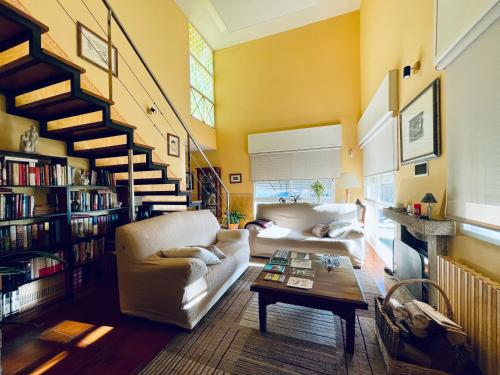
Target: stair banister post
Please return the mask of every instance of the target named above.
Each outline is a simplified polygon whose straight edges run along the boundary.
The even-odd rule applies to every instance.
[[[129,185],[128,183],[129,189],[129,217],[131,222],[135,222],[135,207],[134,184],[134,162],[133,157],[134,153],[132,148],[128,148],[128,167]]]
[[[108,8],[107,17],[107,32],[108,36],[107,40],[108,58],[108,76],[109,96],[109,100],[112,101],[113,99],[113,73],[112,44],[111,27],[112,21],[112,10]]]

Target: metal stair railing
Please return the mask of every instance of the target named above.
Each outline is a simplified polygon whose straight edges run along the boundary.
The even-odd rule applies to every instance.
[[[111,20],[114,20],[120,30],[145,69],[153,81],[155,85],[165,100],[172,111],[175,117],[179,122],[187,134],[187,142],[189,145],[191,140],[197,151],[201,155],[203,160],[219,182],[224,192],[226,197],[225,201],[226,205],[226,217],[229,217],[230,207],[230,196],[228,188],[225,185],[221,178],[216,172],[213,166],[199,144],[194,137],[191,131],[161,84],[145,60],[145,59],[134,42],[108,1],[109,0],[102,0],[102,2],[107,9],[108,13],[108,52],[110,52],[111,46]],[[110,75],[112,74],[111,69],[111,60],[109,57],[108,62],[109,62],[108,71]],[[112,94],[112,80],[110,76],[109,82],[110,86],[110,94]]]

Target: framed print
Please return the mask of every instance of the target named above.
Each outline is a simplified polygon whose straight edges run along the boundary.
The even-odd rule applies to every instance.
[[[236,173],[238,174],[230,174],[229,177],[230,183],[242,183],[242,174],[240,173]]]
[[[79,57],[108,72],[108,42],[85,26],[78,22],[77,25],[77,52]],[[118,52],[116,47],[112,46],[112,71],[114,76],[118,77]]]
[[[176,157],[180,157],[180,140],[178,136],[168,133],[167,132],[168,150],[168,155]]]
[[[405,107],[400,112],[399,118],[400,148],[401,164],[408,164],[428,160],[440,156],[440,83],[439,78],[435,80]]]

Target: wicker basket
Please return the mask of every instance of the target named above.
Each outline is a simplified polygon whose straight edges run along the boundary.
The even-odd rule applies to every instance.
[[[400,330],[392,321],[389,316],[390,313],[386,307],[393,293],[399,288],[406,285],[417,283],[425,283],[433,286],[442,294],[446,309],[445,314],[449,319],[453,319],[453,314],[451,304],[446,294],[438,284],[430,280],[424,279],[410,279],[399,282],[390,289],[385,298],[379,297],[375,297],[376,334],[385,362],[388,374],[417,375],[448,375],[452,373],[427,368],[417,365],[397,360],[399,354],[400,344]],[[458,357],[456,363],[456,370],[466,362],[468,354],[468,350],[464,347],[458,351]]]

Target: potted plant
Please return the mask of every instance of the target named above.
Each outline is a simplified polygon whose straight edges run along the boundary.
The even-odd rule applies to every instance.
[[[238,229],[240,222],[245,219],[245,215],[236,209],[237,210],[230,211],[228,215],[227,220],[228,228],[231,229]]]
[[[320,204],[321,202],[322,197],[326,189],[324,185],[318,180],[316,180],[311,186],[311,190],[313,191],[317,198],[317,203]]]

